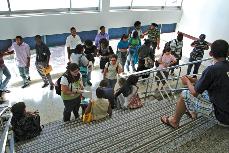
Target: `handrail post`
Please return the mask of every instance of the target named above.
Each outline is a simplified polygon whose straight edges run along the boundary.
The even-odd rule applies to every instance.
[[[181,67],[179,67],[179,74],[177,78],[175,89],[177,89],[178,84],[181,72]]]

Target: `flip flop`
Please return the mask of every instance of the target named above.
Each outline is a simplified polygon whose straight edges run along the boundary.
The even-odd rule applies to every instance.
[[[163,117],[165,116],[161,117],[161,119],[160,119],[163,124],[168,126],[174,129],[178,128],[173,126],[172,126],[170,122],[169,121],[169,116],[166,116],[164,121]]]
[[[190,112],[188,111],[185,112],[185,113],[190,119],[195,120],[197,118],[193,118]]]

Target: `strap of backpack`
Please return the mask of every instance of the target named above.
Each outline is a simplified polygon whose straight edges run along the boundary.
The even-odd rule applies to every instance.
[[[72,92],[72,84],[71,82],[70,84],[70,80],[67,74],[66,73],[62,75],[67,78],[68,82],[68,86],[71,84],[71,88],[70,86],[71,89],[70,89]]]

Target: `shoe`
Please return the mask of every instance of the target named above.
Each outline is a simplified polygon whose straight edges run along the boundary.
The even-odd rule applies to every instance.
[[[29,83],[24,84],[21,88],[25,88],[25,87],[29,86]]]
[[[30,76],[26,79],[29,81],[31,81]]]
[[[54,89],[54,85],[50,85],[50,90],[53,90]]]
[[[174,76],[175,76],[175,73],[172,73],[169,75]]]
[[[3,90],[2,92],[6,93],[10,93],[12,91],[8,90]]]
[[[42,87],[43,88],[47,87],[49,84],[48,83],[44,83]]]
[[[87,81],[87,84],[90,86],[92,86],[92,83],[89,81]]]

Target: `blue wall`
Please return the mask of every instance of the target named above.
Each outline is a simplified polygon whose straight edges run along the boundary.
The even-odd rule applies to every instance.
[[[64,45],[67,37],[71,33],[64,33],[62,34],[46,35],[46,44],[49,46],[55,46]],[[109,32],[110,39],[114,39],[121,38],[121,36],[124,34],[128,34],[130,30],[131,32],[133,29],[133,27],[123,27],[119,28],[112,28],[108,29],[108,34]],[[94,40],[97,33],[97,30],[93,30],[91,31],[83,31],[78,33],[82,41],[84,41],[87,39]],[[161,33],[166,33],[175,32],[176,27],[176,23],[172,24],[165,24],[159,25],[160,30],[161,28]],[[4,51],[8,49],[7,48],[11,46],[12,42],[11,38],[7,40],[0,40],[0,51]],[[34,49],[35,45],[34,37],[28,37],[24,38],[24,40],[29,45],[31,49]],[[150,26],[146,25],[148,26],[142,26],[142,31],[145,32],[148,28]],[[45,38],[43,37],[42,37],[43,39]],[[14,39],[13,41],[15,41]]]

